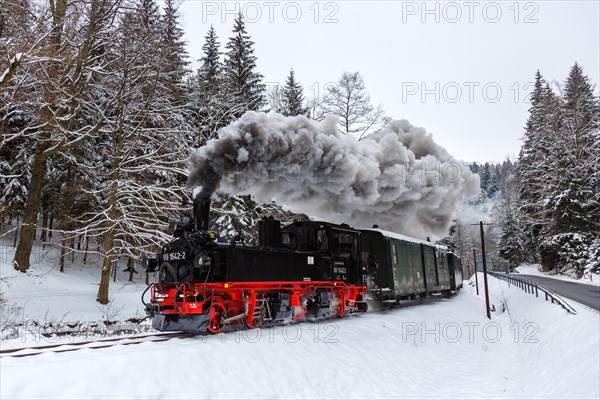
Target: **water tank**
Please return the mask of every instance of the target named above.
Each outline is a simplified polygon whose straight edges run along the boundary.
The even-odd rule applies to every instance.
[[[258,242],[259,246],[274,247],[281,247],[281,225],[280,221],[276,220],[272,217],[267,218],[265,216],[258,224]]]

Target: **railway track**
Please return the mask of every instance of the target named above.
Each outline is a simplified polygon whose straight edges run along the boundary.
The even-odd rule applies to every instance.
[[[199,333],[179,332],[171,332],[167,333],[160,333],[144,335],[140,335],[118,338],[83,341],[71,343],[64,343],[18,348],[4,349],[0,350],[0,358],[11,357],[18,358],[34,356],[49,353],[58,353],[71,352],[86,349],[101,349],[120,345],[124,346],[128,345],[132,345],[150,342],[162,342],[174,339],[178,339],[187,338],[199,335]]]

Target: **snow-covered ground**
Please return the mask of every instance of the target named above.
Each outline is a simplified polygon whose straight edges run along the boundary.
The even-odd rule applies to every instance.
[[[71,256],[67,257],[64,274],[59,271],[60,250],[48,244],[44,250],[36,240],[31,257],[32,266],[26,274],[15,270],[12,265],[15,250],[10,240],[0,241],[0,294],[3,300],[0,304],[0,340],[15,335],[15,329],[33,331],[44,333],[56,331],[83,331],[87,334],[100,331],[120,329],[137,329],[139,321],[145,317],[144,308],[140,300],[141,294],[146,287],[144,282],[145,274],[140,270],[138,274],[134,274],[134,283],[128,282],[128,274],[123,265],[119,265],[116,282],[110,281],[110,303],[106,306],[96,302],[100,279],[100,270],[101,260],[99,256],[90,255],[85,266],[81,254],[75,255],[75,262],[71,263]]]
[[[491,303],[494,310],[491,322],[486,318],[482,296],[476,296],[472,281],[463,290],[451,298],[393,310],[374,312],[316,324],[304,323],[264,329],[101,349],[47,354],[24,358],[1,358],[0,363],[0,398],[368,398],[549,398],[598,399],[600,395],[600,313],[572,302],[578,315],[568,314],[561,308],[490,277],[489,282]],[[14,273],[5,251],[0,267],[4,309],[23,308],[18,314],[28,320],[90,322],[101,325],[108,313],[97,307],[95,300],[100,269],[90,266],[76,267],[69,265],[63,275],[46,255],[26,274]],[[128,284],[123,274],[111,288],[113,307],[120,312],[108,319],[122,321],[143,314],[139,300],[143,287],[143,276],[136,276],[137,283]],[[29,335],[19,329],[17,338],[1,341],[2,348],[55,342],[56,338],[45,339],[29,324]],[[61,338],[67,342],[78,338]]]
[[[591,274],[589,278],[575,279],[566,275],[558,274],[551,272],[543,272],[539,270],[541,264],[523,264],[516,268],[516,271],[522,274],[542,276],[545,277],[562,280],[584,284],[600,286],[600,274]]]

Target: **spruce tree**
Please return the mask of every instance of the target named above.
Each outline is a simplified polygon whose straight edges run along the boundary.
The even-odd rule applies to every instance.
[[[590,232],[599,230],[595,223],[600,211],[600,194],[596,191],[598,168],[598,141],[599,113],[598,102],[594,95],[589,79],[577,63],[571,69],[565,84],[561,107],[561,117],[557,129],[557,135],[552,147],[553,151],[552,157],[548,161],[553,177],[548,186],[546,202],[551,212],[552,221],[547,233]]]
[[[500,235],[498,243],[498,255],[506,260],[510,262],[512,268],[518,266],[521,262],[530,261],[527,248],[528,242],[523,230],[522,217],[518,206],[519,184],[518,179],[515,174],[515,165],[509,160],[505,160],[499,169],[501,178],[499,184],[500,199],[496,208],[497,215],[496,217],[499,223],[500,231]]]
[[[550,149],[556,139],[556,125],[560,118],[560,107],[559,100],[542,76],[537,70],[533,89],[530,99],[531,106],[529,110],[529,117],[526,123],[524,138],[524,143],[517,162],[516,171],[519,184],[518,204],[519,212],[523,219],[523,234],[527,239],[527,253],[534,257],[529,261],[536,261],[541,232],[544,226],[548,225],[550,217],[544,204],[547,198],[546,194],[550,175],[548,163],[550,158]]]
[[[196,146],[201,146],[209,139],[216,137],[217,131],[231,122],[235,115],[241,115],[246,109],[239,104],[238,97],[227,88],[224,72],[224,67],[221,60],[220,44],[215,29],[211,26],[205,37],[205,43],[202,48],[203,52],[200,66],[193,81],[192,94],[192,110],[195,117],[198,135],[195,142]]]
[[[304,98],[302,85],[296,81],[293,69],[290,69],[290,72],[287,78],[286,83],[283,89],[283,107],[282,114],[287,116],[308,115],[309,109],[304,104],[305,99]]]
[[[222,82],[222,75],[223,66],[220,60],[221,56],[220,49],[220,44],[214,27],[211,24],[211,26],[205,37],[205,43],[202,47],[203,53],[201,60],[202,64],[198,71],[197,76],[200,91],[204,95],[213,94],[219,92],[219,86]]]
[[[0,194],[0,215],[21,216],[27,200],[29,186],[31,178],[31,163],[32,159],[31,152],[24,146],[20,146],[12,165],[5,165],[3,169],[6,168],[5,183]]]
[[[240,12],[234,22],[233,35],[226,44],[225,71],[226,84],[231,93],[235,94],[236,104],[242,107],[234,112],[234,117],[239,117],[245,110],[259,110],[265,103],[265,86],[262,82],[263,77],[260,73],[256,72],[256,56],[254,56],[254,42],[252,42],[246,30],[242,14]]]
[[[179,18],[174,0],[165,0],[164,11],[161,22],[162,26],[161,47],[164,53],[163,58],[164,67],[161,72],[171,101],[176,105],[182,105],[186,103],[185,88],[185,77],[189,72],[187,68],[189,64],[185,42],[183,39],[184,32],[180,25]]]

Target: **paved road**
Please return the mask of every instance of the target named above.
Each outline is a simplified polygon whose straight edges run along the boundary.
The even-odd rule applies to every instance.
[[[522,274],[511,274],[514,276],[533,281],[541,284],[551,291],[556,293],[561,296],[571,299],[600,311],[600,287],[591,285],[578,283],[539,276]]]

